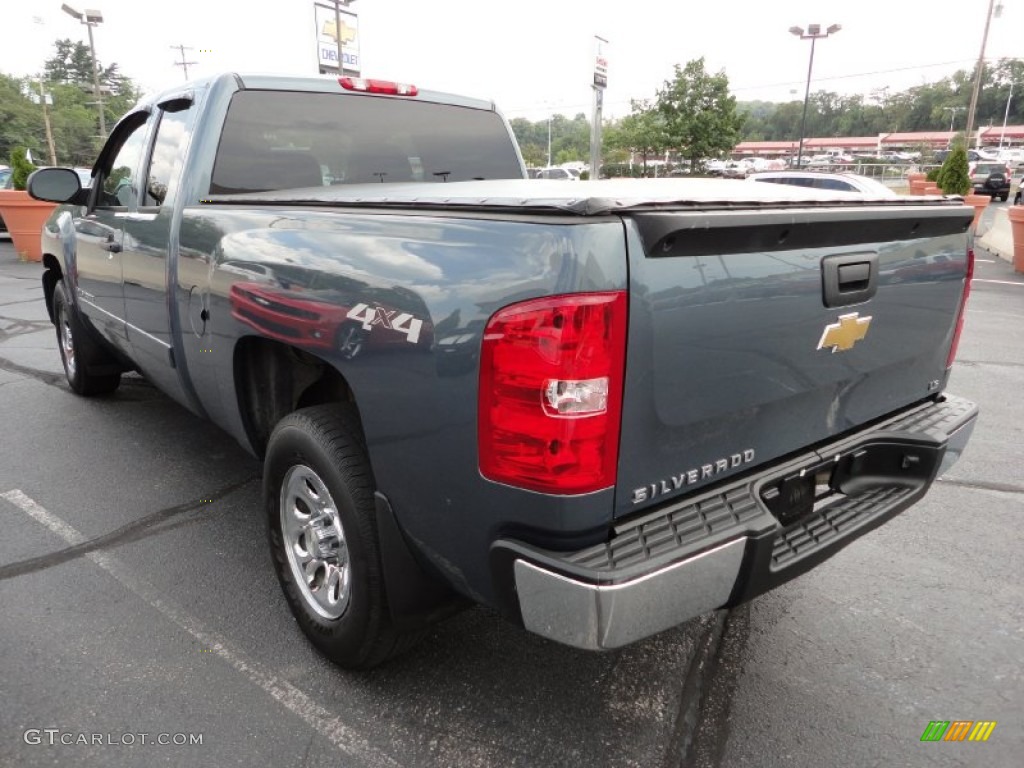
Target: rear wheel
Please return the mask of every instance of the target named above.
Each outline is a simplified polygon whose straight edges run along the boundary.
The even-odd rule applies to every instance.
[[[105,372],[116,368],[116,363],[89,334],[67,297],[64,281],[58,281],[54,289],[53,304],[53,314],[60,354],[68,383],[72,390],[78,394],[86,396],[106,394],[116,390],[120,382],[120,373],[94,373],[95,369],[102,368]]]
[[[361,428],[353,405],[336,403],[298,410],[278,423],[269,441],[264,467],[264,492],[271,552],[282,590],[303,632],[322,653],[339,665],[350,668],[368,668],[380,664],[407,647],[414,638],[394,630],[387,602],[376,522],[372,474],[361,440]]]

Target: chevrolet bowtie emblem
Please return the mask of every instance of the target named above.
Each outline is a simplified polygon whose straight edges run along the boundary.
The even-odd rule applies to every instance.
[[[839,316],[838,322],[827,325],[817,347],[818,350],[831,348],[832,353],[849,350],[859,341],[866,337],[872,318],[871,316],[860,318],[858,312]]]

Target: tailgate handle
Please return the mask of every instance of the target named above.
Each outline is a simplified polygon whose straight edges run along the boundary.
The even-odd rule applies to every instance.
[[[878,279],[878,253],[858,253],[827,257],[822,262],[823,301],[825,306],[830,308],[850,305],[864,302],[872,298],[877,291]]]

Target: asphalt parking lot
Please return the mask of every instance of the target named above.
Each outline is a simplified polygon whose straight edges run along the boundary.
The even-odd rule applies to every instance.
[[[138,377],[129,377],[113,398],[82,400],[67,390],[41,296],[38,265],[18,263],[7,241],[0,241],[0,512],[5,528],[0,550],[0,765],[660,766],[691,765],[1014,765],[1024,745],[1024,612],[1021,607],[1024,405],[1024,278],[982,253],[951,391],[979,402],[983,412],[966,456],[924,501],[812,572],[741,609],[704,618],[619,652],[597,655],[573,651],[527,634],[479,608],[437,627],[409,654],[373,674],[345,673],[322,660],[306,643],[287,610],[270,566],[258,500],[258,464],[223,434],[185,412]],[[997,720],[989,743],[921,744],[921,732],[933,720]]]

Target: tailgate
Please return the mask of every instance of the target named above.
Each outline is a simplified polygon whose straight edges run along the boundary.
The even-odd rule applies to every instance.
[[[615,514],[621,517],[742,472],[761,463],[799,451],[937,393],[945,385],[947,356],[954,332],[967,266],[967,235],[972,209],[953,204],[905,206],[898,203],[889,206],[789,210],[637,213],[625,219],[630,260],[630,320]]]

